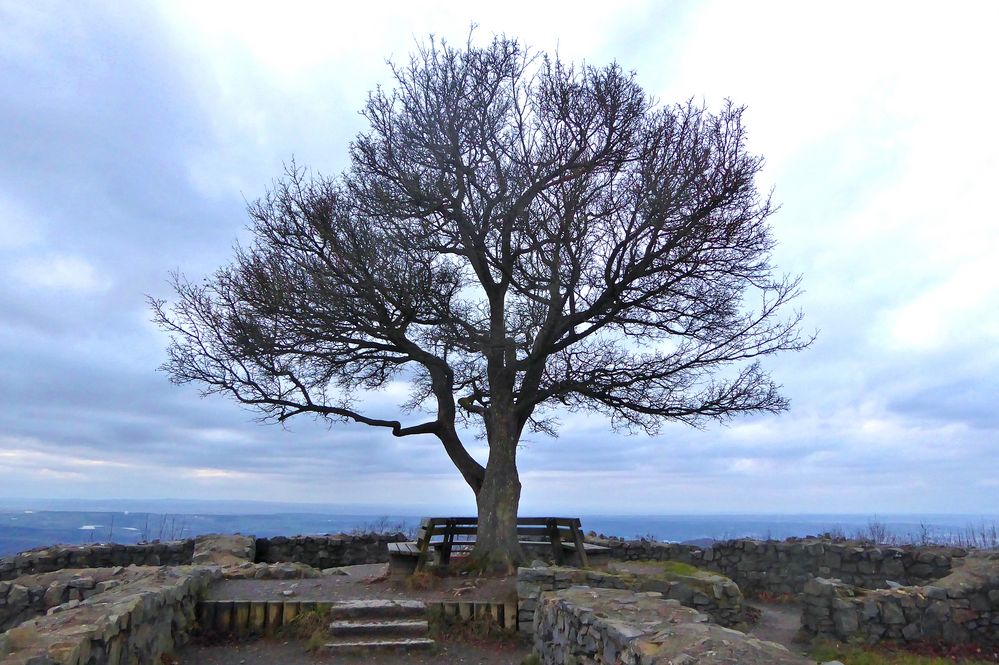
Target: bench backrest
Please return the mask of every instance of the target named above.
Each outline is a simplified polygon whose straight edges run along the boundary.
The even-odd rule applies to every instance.
[[[563,564],[562,544],[569,544],[575,548],[577,557],[581,565],[586,566],[587,560],[581,530],[580,520],[576,518],[536,517],[517,517],[517,538],[524,543],[531,542],[551,545],[554,558],[558,564]],[[446,564],[449,559],[453,544],[471,541],[477,532],[478,522],[477,517],[448,517],[446,518],[423,518],[417,534],[417,545],[419,549],[418,570],[427,559],[430,547],[440,545],[444,548],[442,558]]]
[[[562,542],[574,542],[576,533],[580,530],[580,522],[578,518],[522,517],[517,520],[517,532],[520,540],[531,542],[550,542],[556,539]],[[478,521],[476,517],[449,517],[445,518],[423,518],[417,533],[417,543],[422,546],[425,541],[434,544],[448,539],[458,542],[469,539],[477,533]]]

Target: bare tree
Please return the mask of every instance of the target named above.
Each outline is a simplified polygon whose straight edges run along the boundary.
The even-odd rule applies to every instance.
[[[597,410],[619,428],[654,433],[664,421],[699,422],[753,412],[780,412],[788,404],[756,359],[809,344],[798,332],[800,312],[782,313],[798,291],[798,279],[775,275],[768,258],[773,245],[767,221],[774,208],[754,183],[763,159],[746,151],[741,108],[728,103],[716,114],[691,104],[659,105],[620,66],[576,66],[527,50],[503,36],[482,47],[427,43],[403,66],[393,66],[396,89],[373,91],[362,113],[371,126],[350,145],[351,167],[339,177],[314,176],[293,164],[267,194],[249,207],[254,241],[204,284],[175,276],[176,303],[153,301],[157,321],[173,335],[165,368],[176,383],[195,382],[260,410],[265,418],[280,422],[300,414],[385,428],[398,437],[435,435],[477,497],[479,524],[475,556],[488,567],[508,568],[521,558],[515,523],[521,488],[515,459],[524,428],[555,434],[559,411]],[[411,424],[372,417],[356,408],[358,397],[396,377],[413,386],[404,413],[427,412],[430,418]],[[467,452],[458,432],[478,424],[490,450],[484,467]]]

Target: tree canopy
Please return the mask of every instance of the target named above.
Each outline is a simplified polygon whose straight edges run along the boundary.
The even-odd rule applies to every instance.
[[[755,184],[764,160],[747,150],[742,108],[728,102],[716,113],[693,103],[659,104],[620,65],[576,66],[543,54],[532,54],[513,39],[498,37],[483,47],[428,43],[394,72],[395,88],[372,91],[362,113],[370,126],[350,145],[350,167],[329,178],[292,165],[263,197],[249,206],[254,241],[204,283],[175,277],[176,302],[153,301],[157,321],[173,335],[165,368],[176,383],[197,382],[209,393],[224,393],[279,422],[303,413],[386,428],[395,436],[436,435],[478,498],[480,519],[505,536],[480,535],[482,551],[516,559],[515,532],[510,543],[509,503],[515,520],[520,488],[515,466],[516,446],[525,428],[556,434],[559,414],[580,409],[602,412],[618,428],[656,433],[665,421],[699,424],[744,413],[782,411],[788,404],[758,359],[809,344],[799,331],[800,313],[786,309],[799,290],[799,278],[776,274],[769,258],[774,244],[768,220],[775,208]],[[399,419],[380,419],[358,407],[358,397],[397,378],[413,388]],[[469,456],[459,433],[478,426],[490,445],[485,466]]]

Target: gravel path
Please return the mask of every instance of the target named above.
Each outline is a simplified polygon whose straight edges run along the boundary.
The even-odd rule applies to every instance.
[[[760,615],[759,619],[747,632],[758,639],[775,642],[784,646],[794,653],[807,654],[807,645],[796,640],[801,624],[802,607],[796,603],[764,603],[746,600],[745,604],[759,611]]]

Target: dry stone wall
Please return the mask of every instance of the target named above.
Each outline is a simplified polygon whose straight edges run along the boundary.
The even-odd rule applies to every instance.
[[[266,563],[288,562],[305,564],[320,569],[349,565],[388,562],[388,543],[406,541],[405,534],[381,534],[306,536],[263,538],[256,539],[256,561]]]
[[[738,663],[742,665],[804,665],[809,662],[789,652],[782,646],[752,638],[740,632],[709,623],[706,616],[673,600],[663,599],[660,593],[575,587],[545,594],[534,615],[534,636],[535,652],[543,665],[597,665],[671,665],[681,663],[696,663],[703,665]]]
[[[596,543],[609,547],[612,559],[677,561],[718,572],[735,581],[744,593],[765,592],[776,594],[797,594],[803,592],[807,582],[816,577],[837,578],[848,584],[866,588],[886,588],[889,580],[904,585],[927,584],[950,573],[956,560],[960,561],[968,552],[958,548],[887,547],[853,542],[834,542],[826,540],[771,541],[733,540],[715,543],[710,548],[670,543],[590,539]]]
[[[131,569],[127,572],[135,578],[82,600],[50,608],[46,616],[30,620],[0,635],[0,665],[161,665],[163,655],[185,643],[195,623],[195,606],[210,582],[220,574],[217,568],[176,567],[153,569]]]
[[[814,578],[807,583],[803,595],[802,627],[808,634],[842,640],[862,639],[870,643],[886,640],[902,642],[943,642],[949,644],[973,643],[992,646],[999,645],[999,561],[983,558],[968,562],[965,567],[931,585],[877,590],[862,589],[835,579]]]
[[[206,536],[178,541],[144,543],[132,545],[121,544],[59,545],[27,551],[0,559],[0,581],[9,581],[21,576],[46,573],[66,569],[99,568],[119,566],[165,566],[188,565],[194,562],[196,542],[207,543],[221,539],[233,541],[230,551],[236,559],[248,558],[256,562],[271,563],[287,562],[304,564],[320,569],[349,565],[387,562],[387,543],[407,540],[405,536],[401,534],[387,534],[335,535],[256,538],[249,536]]]
[[[73,546],[61,545],[24,552],[0,559],[0,581],[14,579],[23,575],[41,574],[69,568],[100,568],[135,565],[141,566],[180,565],[189,564],[193,555],[195,539],[179,541],[157,542],[132,545],[118,544],[104,544]]]
[[[671,579],[643,575],[619,574],[563,567],[518,568],[517,590],[518,600],[518,626],[521,631],[532,630],[536,608],[540,605],[543,593],[579,586],[648,592],[658,592],[663,596],[707,614],[717,623],[726,626],[740,625],[743,620],[743,598],[738,586],[734,582],[719,575],[711,575],[701,578],[690,576],[682,576]]]

